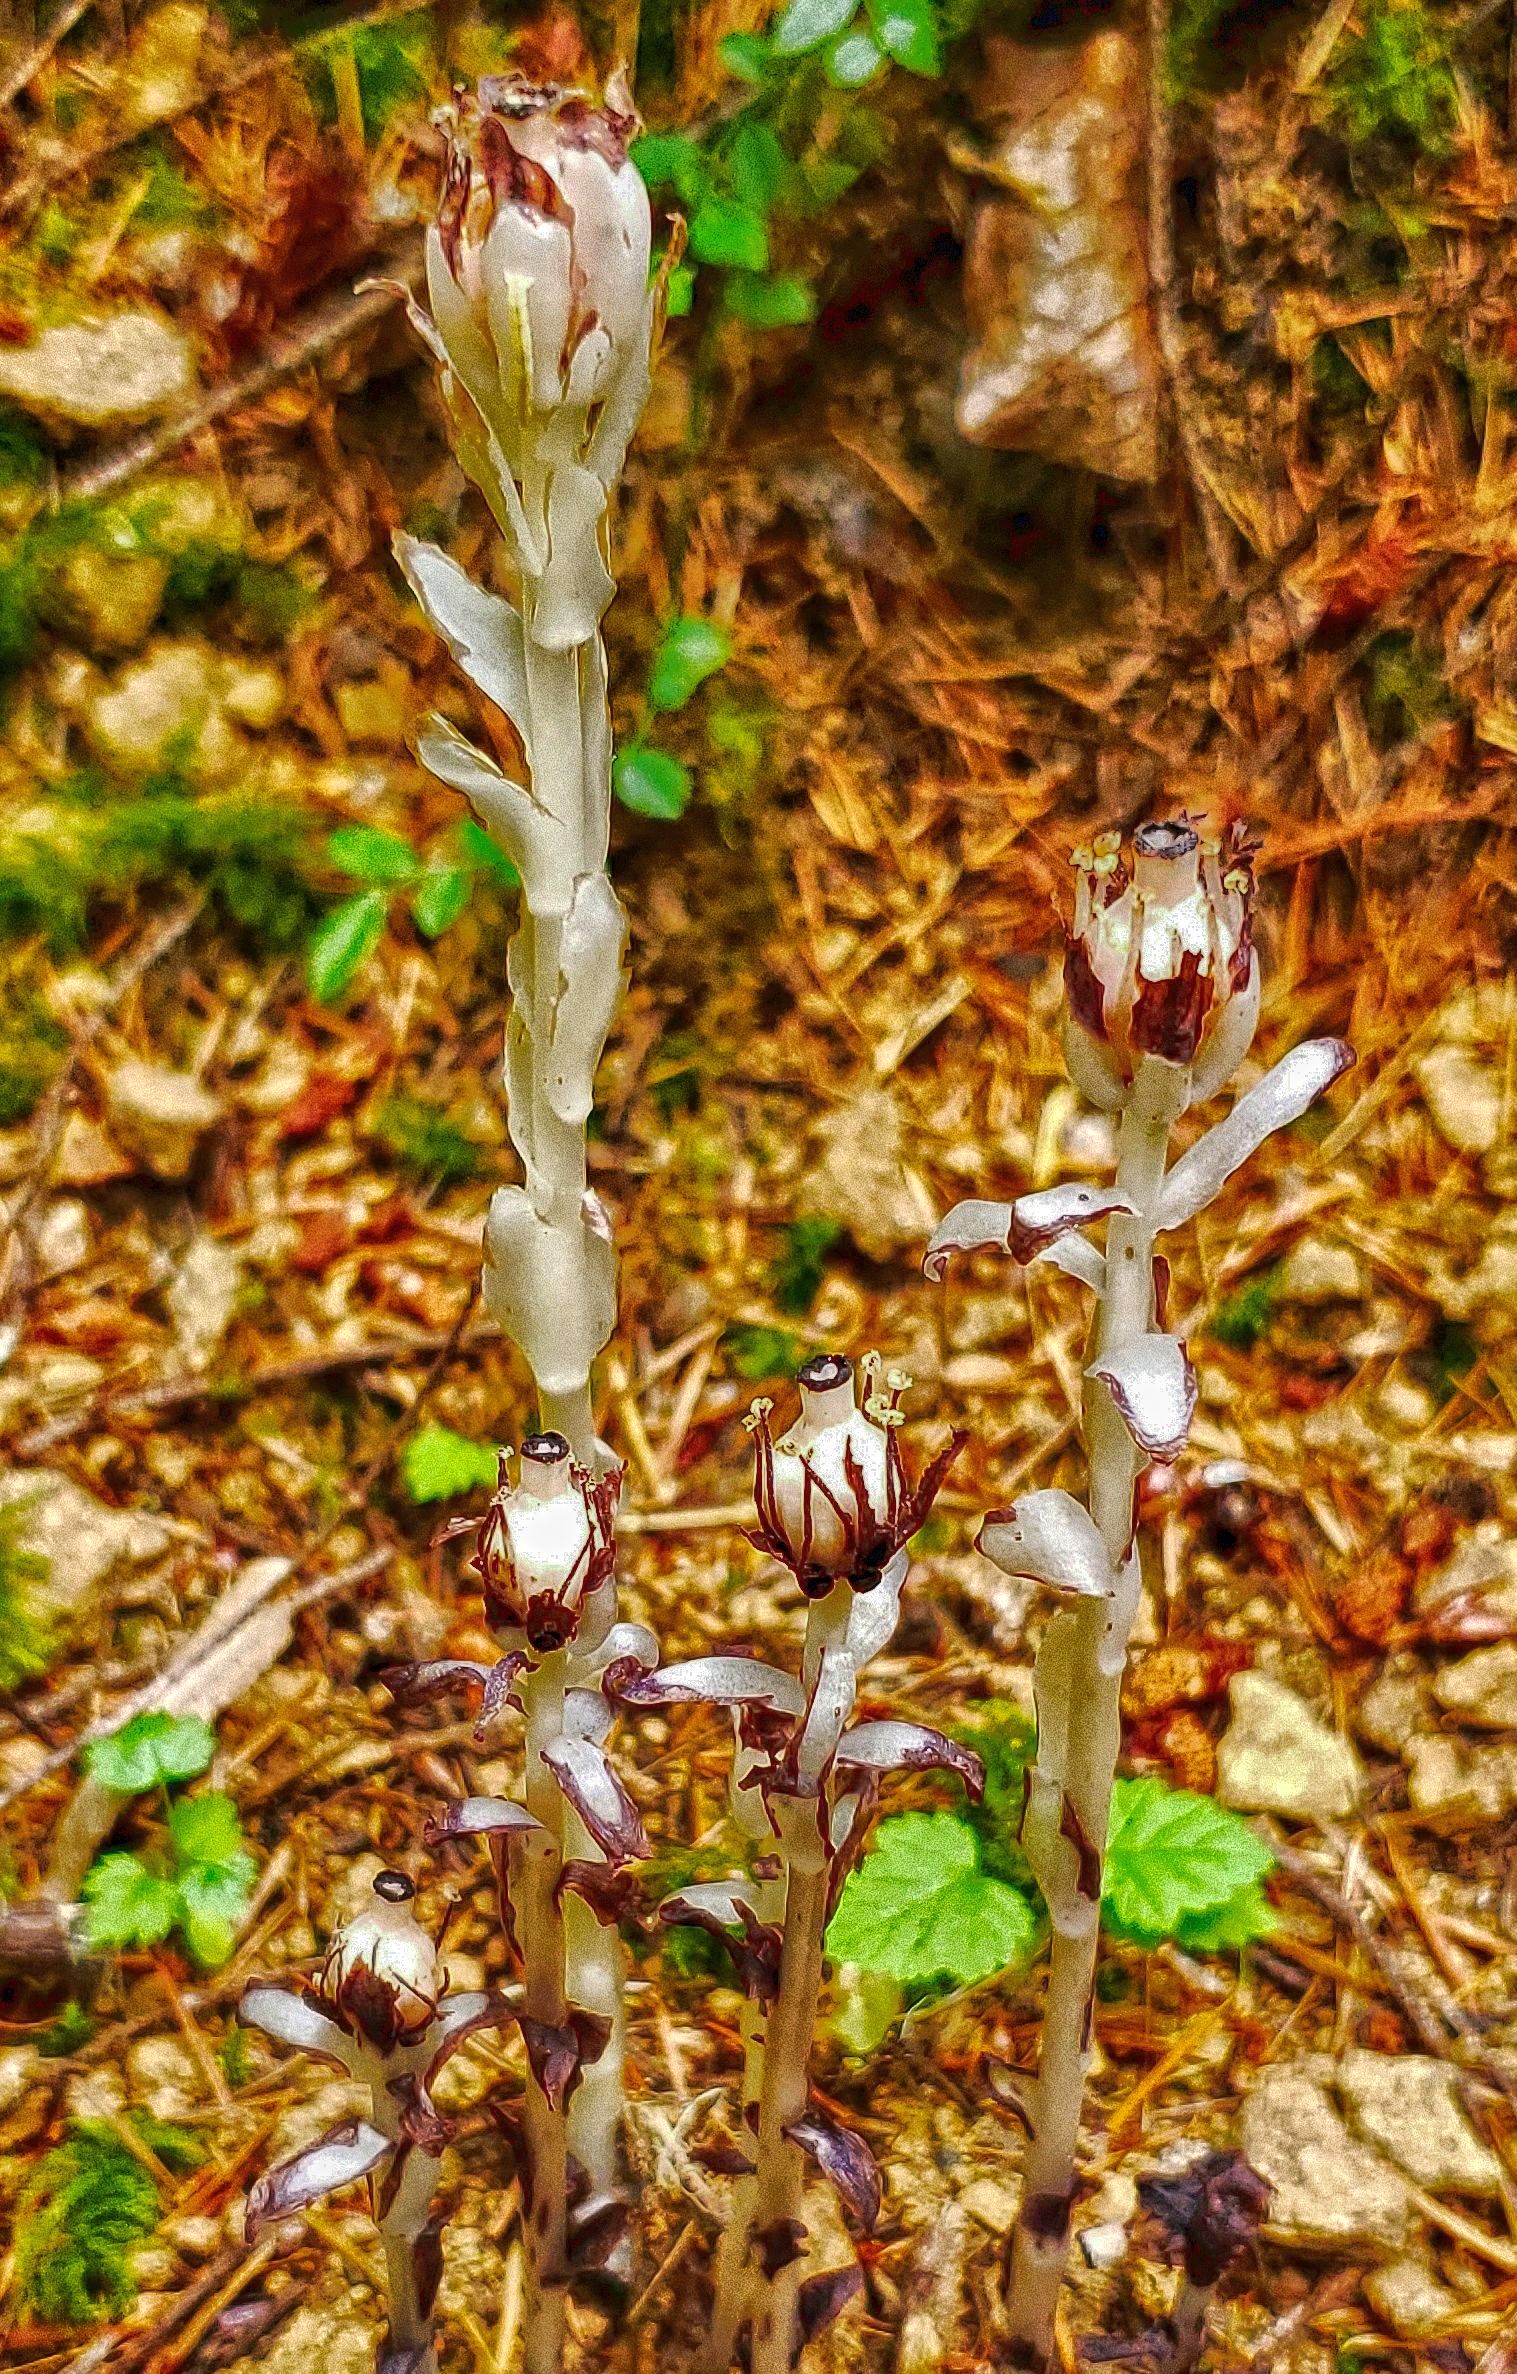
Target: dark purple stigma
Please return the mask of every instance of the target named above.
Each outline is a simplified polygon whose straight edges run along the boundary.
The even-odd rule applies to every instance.
[[[414,1884],[406,1874],[394,1869],[386,1869],[377,1874],[373,1883],[374,1893],[387,1903],[398,1904],[411,1901],[415,1894]]]
[[[565,1436],[553,1431],[547,1431],[525,1437],[520,1448],[520,1457],[544,1464],[554,1464],[570,1455],[571,1446]]]
[[[852,1363],[846,1356],[836,1353],[820,1352],[810,1356],[797,1372],[796,1381],[800,1386],[812,1391],[828,1391],[852,1379],[854,1372]]]
[[[1170,860],[1188,855],[1198,847],[1198,836],[1190,826],[1179,820],[1161,820],[1144,824],[1134,835],[1133,848],[1138,856]]]

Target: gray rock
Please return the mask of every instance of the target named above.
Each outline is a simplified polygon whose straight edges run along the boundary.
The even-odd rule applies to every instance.
[[[351,2295],[338,2303],[301,2306],[278,2330],[271,2341],[253,2357],[236,2360],[227,2374],[275,2374],[348,2374],[375,2374],[376,2329],[354,2310]]]
[[[191,1242],[165,1295],[185,1366],[198,1370],[206,1367],[222,1341],[232,1320],[243,1278],[243,1264],[237,1251],[202,1231]]]
[[[903,1120],[895,1099],[885,1087],[867,1088],[818,1124],[815,1135],[820,1157],[809,1171],[804,1198],[807,1210],[840,1219],[861,1251],[874,1260],[886,1260],[907,1246],[923,1246],[938,1217],[924,1182],[907,1164]]]
[[[1494,1632],[1504,1623],[1517,1632],[1517,1541],[1496,1518],[1482,1521],[1463,1537],[1447,1561],[1420,1578],[1414,1589],[1413,1604],[1418,1615],[1437,1615],[1444,1624],[1451,1620],[1450,1602],[1462,1602]]]
[[[106,1082],[112,1124],[118,1137],[134,1151],[148,1170],[161,1179],[176,1181],[186,1176],[201,1138],[222,1118],[221,1100],[192,1075],[136,1058],[129,1058],[117,1064]]]
[[[1517,1728],[1517,1641],[1504,1641],[1475,1651],[1443,1669],[1435,1677],[1432,1690],[1442,1706],[1464,1722],[1503,1730]]]
[[[1426,1106],[1438,1131],[1455,1150],[1479,1155],[1495,1146],[1501,1129],[1503,1077],[1499,1064],[1483,1061],[1468,1048],[1443,1043],[1432,1048],[1412,1065]]]
[[[1390,1659],[1364,1692],[1355,1711],[1355,1725],[1361,1736],[1389,1753],[1400,1755],[1414,1736],[1430,1729],[1435,1719],[1427,1677],[1415,1659],[1401,1654]]]
[[[1223,1803],[1239,1811],[1267,1811],[1300,1818],[1339,1819],[1353,1810],[1363,1787],[1363,1772],[1355,1752],[1295,1692],[1274,1677],[1255,1671],[1234,1675],[1230,1688],[1232,1720],[1218,1748],[1217,1794]]]
[[[1311,1307],[1341,1300],[1358,1301],[1366,1291],[1367,1277],[1360,1257],[1347,1243],[1323,1236],[1307,1236],[1294,1247],[1284,1266],[1280,1284],[1285,1299]]]
[[[1240,2118],[1240,2143],[1249,2162],[1272,2187],[1269,2230],[1279,2241],[1304,2250],[1371,2255],[1406,2244],[1414,2227],[1413,2205],[1404,2180],[1378,2153],[1353,2138],[1313,2063],[1295,2062],[1266,2067],[1244,2100]]]
[[[22,1507],[21,1546],[48,1560],[50,1572],[37,1596],[50,1617],[66,1623],[84,1614],[102,1582],[119,1566],[140,1566],[165,1554],[174,1536],[164,1520],[140,1511],[111,1509],[55,1470],[40,1468],[15,1470],[0,1478],[0,1508]]]
[[[1396,2335],[1412,2341],[1435,2336],[1465,2304],[1461,2297],[1436,2279],[1425,2262],[1407,2256],[1369,2273],[1364,2280],[1364,2294],[1383,2323]]]
[[[1480,1821],[1498,1821],[1517,1805],[1517,1745],[1507,1743],[1470,1746],[1442,1733],[1409,1739],[1402,1751],[1408,1774],[1408,1794],[1413,1809],[1450,1828],[1466,1827]]]
[[[49,326],[26,347],[0,346],[0,394],[51,425],[100,429],[146,422],[186,401],[195,386],[195,364],[190,342],[176,327],[155,313],[126,311],[110,317]]]
[[[1502,2164],[1474,2130],[1459,2098],[1453,2067],[1429,2056],[1380,2054],[1360,2048],[1348,2048],[1337,2061],[1336,2080],[1353,2128],[1387,2155],[1424,2191],[1461,2193],[1483,2198],[1500,2197],[1503,2180]]]

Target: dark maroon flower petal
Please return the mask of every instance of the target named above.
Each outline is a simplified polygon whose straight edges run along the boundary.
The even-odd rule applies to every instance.
[[[443,2033],[427,2066],[425,2083],[430,2090],[449,2060],[473,2036],[488,2029],[500,2029],[515,2023],[518,2013],[502,1992],[492,1991],[477,1998],[476,2006],[463,2016],[448,2020],[448,2005],[444,2006]]]
[[[601,2057],[611,2034],[610,2019],[575,2008],[569,2012],[567,2025],[559,2026],[518,2014],[518,2023],[534,2080],[554,2111],[562,2111],[573,2092],[583,2067]]]
[[[754,2229],[752,2237],[753,2253],[762,2272],[770,2280],[803,2255],[807,2239],[807,2228],[799,2218],[782,2218]]]
[[[455,1692],[487,1688],[493,1669],[479,1660],[447,1659],[395,1665],[384,1669],[378,1678],[398,1704],[425,1705]]]
[[[1214,995],[1213,977],[1201,971],[1201,956],[1194,950],[1184,951],[1178,973],[1151,983],[1141,977],[1129,1027],[1133,1047],[1182,1066],[1194,1062]]]
[[[799,2288],[797,2296],[797,2324],[800,2347],[804,2348],[832,2323],[846,2306],[863,2291],[862,2269],[855,2265],[825,2272],[806,2279]]]
[[[267,2224],[290,2215],[371,2173],[391,2152],[393,2145],[376,2128],[358,2119],[348,2119],[332,2129],[316,2143],[272,2169],[256,2182],[248,2196],[244,2231],[249,2242],[255,2242]]]
[[[658,1919],[667,1926],[696,1926],[725,1946],[732,1958],[745,1993],[757,2003],[772,2004],[777,1992],[782,1940],[780,1929],[759,1919],[753,1908],[734,1884],[710,1883],[695,1885],[665,1899],[658,1908]]]
[[[574,1893],[589,1905],[604,1928],[631,1921],[640,1929],[644,1904],[643,1887],[636,1873],[626,1868],[618,1870],[608,1863],[572,1857],[561,1868],[556,1890],[560,1902],[566,1893]]]
[[[813,2104],[803,2117],[785,2127],[785,2134],[811,2157],[864,2231],[872,2232],[878,2217],[882,2198],[882,2180],[872,2153],[862,2138]]]
[[[567,2252],[570,2269],[576,2273],[588,2272],[606,2265],[626,2234],[630,2220],[627,2202],[607,2192],[591,2196],[571,2209],[568,2220]]]
[[[1108,1035],[1104,1010],[1104,994],[1082,939],[1066,933],[1063,975],[1066,998],[1073,1018],[1094,1038],[1104,1043]]]

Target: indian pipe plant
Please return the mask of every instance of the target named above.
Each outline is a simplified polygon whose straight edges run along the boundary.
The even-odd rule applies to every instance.
[[[862,1670],[892,1637],[917,1533],[959,1445],[952,1438],[914,1479],[900,1453],[902,1379],[824,1352],[802,1366],[795,1422],[776,1438],[766,1402],[754,1409],[756,1544],[791,1573],[808,1606],[799,1672],[729,1653],[661,1668],[654,1635],[617,1617],[616,1528],[622,1470],[595,1433],[589,1377],[616,1323],[616,1263],[609,1217],[588,1182],[586,1140],[596,1068],[623,991],[624,917],[608,875],[612,751],[601,621],[611,595],[608,508],[646,398],[676,235],[654,273],[649,198],[627,151],[637,122],[618,82],[605,100],[512,78],[485,83],[452,112],[442,208],[426,242],[430,311],[411,314],[438,363],[454,448],[500,528],[512,595],[485,590],[436,547],[401,536],[396,555],[427,617],[520,748],[519,773],[435,719],[419,743],[426,766],[468,798],[521,877],[520,917],[509,946],[505,1097],[523,1182],[496,1193],[487,1221],[484,1296],[535,1379],[539,1427],[501,1460],[497,1493],[465,1530],[499,1657],[397,1667],[385,1678],[403,1703],[473,1695],[481,1746],[521,1739],[522,1799],[463,1798],[427,1823],[427,1843],[486,1842],[515,1979],[493,1993],[449,1995],[437,1946],[414,1915],[410,1878],[382,1871],[371,1908],[339,1930],[306,1993],[255,1985],[242,2015],[280,2041],[333,2062],[368,2087],[370,2110],[260,2180],[248,2207],[252,2231],[365,2176],[386,2252],[391,2318],[381,2374],[436,2374],[429,2313],[441,2257],[432,2200],[450,2127],[431,2093],[441,2065],[480,2028],[516,2028],[526,2055],[521,2105],[495,2114],[513,2144],[526,2210],[525,2374],[557,2374],[571,2275],[618,2252],[623,2000],[619,1934],[649,1842],[606,1748],[617,1706],[720,1705],[733,1715],[732,1810],[752,1849],[750,1873],[678,1891],[660,1918],[708,1929],[729,1947],[747,1995],[741,2140],[728,2150],[734,2202],[717,2251],[708,2368],[782,2374],[860,2284],[859,2270],[810,2271],[804,2183],[813,2161],[866,2232],[880,2207],[880,2178],[867,2147],[813,2097],[809,2074],[830,1917],[890,1772],[944,1769],[978,1794],[984,1775],[973,1751],[911,1721],[852,1720]],[[1313,1041],[1285,1057],[1171,1167],[1170,1136],[1183,1112],[1222,1089],[1248,1053],[1260,1003],[1248,852],[1236,833],[1218,845],[1181,817],[1083,852],[1066,961],[1068,1063],[1077,1087],[1118,1121],[1116,1181],[957,1206],[931,1240],[926,1268],[936,1278],[953,1252],[989,1245],[1064,1268],[1097,1297],[1083,1403],[1089,1505],[1058,1489],[1031,1493],[985,1520],[979,1546],[1002,1567],[1056,1595],[1035,1666],[1039,1735],[1021,1836],[1053,1923],[1044,2035],[1007,2304],[1014,2366],[1048,2368],[1068,2247],[1124,1660],[1138,1597],[1137,1488],[1146,1465],[1182,1450],[1196,1391],[1183,1345],[1166,1328],[1158,1236],[1191,1220],[1269,1133],[1295,1120],[1352,1059],[1339,1041]],[[1185,2347],[1197,2347],[1208,2289],[1226,2260],[1204,2237],[1186,2230]],[[1081,1232],[1104,1219],[1105,1254]]]
[[[1043,2371],[1055,2362],[1054,2314],[1068,2259],[1082,2102],[1090,2058],[1103,1864],[1120,1736],[1120,1691],[1139,1594],[1138,1485],[1150,1462],[1174,1460],[1184,1448],[1196,1399],[1195,1377],[1182,1342],[1165,1328],[1166,1269],[1155,1240],[1192,1220],[1271,1133],[1296,1121],[1354,1059],[1341,1040],[1311,1040],[1286,1055],[1171,1167],[1170,1136],[1182,1113],[1223,1089],[1249,1052],[1261,1001],[1249,849],[1235,830],[1218,843],[1182,817],[1141,826],[1125,855],[1115,834],[1076,854],[1077,904],[1066,942],[1064,1048],[1074,1085],[1117,1122],[1117,1165],[1112,1187],[1054,1186],[1007,1203],[963,1202],[938,1226],[925,1257],[928,1276],[939,1277],[951,1253],[994,1244],[1023,1264],[1047,1259],[1092,1289],[1096,1302],[1081,1402],[1089,1504],[1060,1489],[1036,1490],[986,1518],[978,1545],[1006,1573],[1045,1585],[1059,1604],[1046,1623],[1034,1668],[1038,1740],[1020,1836],[1048,1905],[1053,1934],[1037,2083],[1007,2286],[1012,2366]],[[1100,1218],[1108,1223],[1104,1255],[1082,1231]]]

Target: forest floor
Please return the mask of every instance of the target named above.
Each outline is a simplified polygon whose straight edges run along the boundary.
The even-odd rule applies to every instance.
[[[1153,1482],[1125,1769],[1232,1801],[1275,1846],[1272,1934],[1243,1954],[1107,1945],[1078,2225],[1120,2240],[1076,2261],[1064,2336],[1136,2362],[1175,2285],[1135,2185],[1197,2140],[1269,2162],[1271,2222],[1222,2288],[1209,2363],[1220,2368],[1510,2374],[1517,2305],[1517,986],[1511,286],[1517,155],[1505,9],[1335,4],[1213,18],[1212,70],[1169,92],[1178,305],[1159,482],[1125,487],[960,443],[952,425],[980,36],[962,36],[934,81],[893,74],[869,101],[881,158],[782,237],[822,300],[815,324],[759,331],[720,314],[710,267],[670,336],[618,519],[610,646],[619,731],[680,758],[696,789],[678,818],[619,813],[614,868],[632,919],[632,986],[603,1070],[591,1165],[621,1244],[621,1329],[603,1372],[603,1430],[627,1462],[624,1603],[677,1658],[728,1642],[793,1657],[800,1603],[747,1543],[747,1407],[813,1346],[874,1347],[911,1376],[909,1449],[968,1430],[867,1704],[953,1726],[1027,1705],[1038,1616],[971,1548],[979,1514],[1032,1485],[1074,1480],[1083,1290],[980,1255],[931,1287],[920,1252],[950,1202],[1103,1171],[1110,1133],[1067,1086],[1058,1049],[1059,930],[1072,844],[1169,802],[1249,819],[1259,839],[1265,1058],[1328,1030],[1358,1053],[1322,1120],[1273,1145],[1173,1250],[1172,1302],[1201,1381],[1191,1449]],[[301,41],[179,0],[151,11],[87,8],[57,46],[0,60],[0,656],[0,1180],[9,1223],[0,1336],[0,1889],[23,1905],[43,1880],[86,1737],[111,1732],[235,1586],[242,1617],[214,1653],[215,1763],[257,1870],[229,1959],[197,1961],[178,1933],[95,1966],[82,2005],[24,1973],[0,1997],[0,2363],[12,2368],[367,2370],[381,2319],[374,2229],[352,2195],[247,2251],[240,2212],[252,2176],[343,2113],[345,2090],[233,2030],[248,1978],[306,1966],[382,1860],[410,1864],[463,1984],[504,1967],[484,1866],[419,1847],[427,1813],[512,1771],[474,1755],[467,1721],[396,1714],[376,1676],[399,1657],[489,1652],[461,1552],[428,1545],[531,1418],[525,1376],[476,1299],[482,1211],[511,1166],[498,1087],[507,891],[459,851],[456,804],[408,755],[426,709],[470,710],[389,561],[390,531],[418,524],[482,568],[488,542],[399,307],[355,283],[413,269],[439,158],[427,104],[505,45],[462,10],[333,22]],[[1037,1964],[918,2004],[863,2050],[823,2038],[817,2082],[880,2157],[886,2198],[857,2304],[815,2349],[818,2369],[966,2369],[989,2361],[1022,2133],[994,2073],[1033,2065]],[[699,2334],[720,2189],[695,2161],[739,2069],[738,1998],[720,1974],[645,1938],[634,1945],[630,2123],[642,2253],[630,2302],[574,2302],[580,2362],[677,2368]],[[507,2374],[520,2300],[520,2200],[483,2111],[453,2155],[442,2317],[447,2374]],[[151,2185],[141,2248],[82,2328],[28,2269],[28,2233],[80,2134],[107,2139]],[[714,1715],[623,1722],[621,1763],[657,1845],[651,1886],[723,1862],[727,1741]],[[672,71],[645,30],[645,107],[657,125],[709,125],[732,99],[716,40],[754,15],[679,11]],[[643,688],[660,624],[678,613],[729,631],[729,662],[680,709],[651,714]],[[81,310],[133,324],[93,403],[75,360],[48,399],[14,362]],[[410,913],[421,877],[463,867],[462,913],[431,934]],[[326,846],[354,825],[402,839],[387,881]],[[145,1796],[110,1841],[153,1857],[163,1810]],[[492,2045],[464,2096],[521,2072]],[[946,1802],[917,1778],[889,1810]]]

